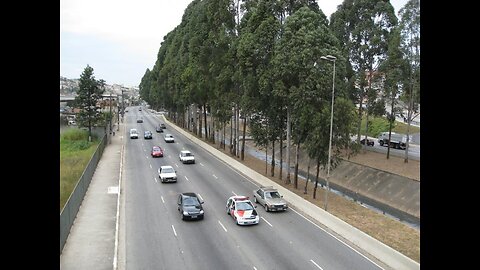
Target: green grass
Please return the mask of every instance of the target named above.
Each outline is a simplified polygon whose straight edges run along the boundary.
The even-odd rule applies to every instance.
[[[368,130],[369,128],[368,136],[374,137],[378,137],[381,132],[388,132],[389,128],[389,124],[385,117],[375,117],[369,116],[369,125]],[[406,134],[407,132],[407,124],[395,121],[392,128],[392,132]],[[412,125],[411,124],[409,134],[417,133],[420,132],[420,128]],[[361,134],[365,134],[366,117],[364,116],[362,119],[361,130]]]
[[[60,136],[60,211],[61,211],[83,172],[96,149],[99,143],[99,139],[94,136],[93,135],[92,142],[88,142],[88,131],[77,129],[68,129]]]

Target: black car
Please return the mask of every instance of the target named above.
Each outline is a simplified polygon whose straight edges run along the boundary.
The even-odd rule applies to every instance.
[[[147,130],[147,131],[144,132],[144,139],[152,139],[152,132]]]
[[[189,219],[191,220],[200,219],[204,219],[204,211],[202,205],[204,202],[200,200],[196,193],[190,192],[185,192],[187,193],[182,193],[178,195],[178,200],[177,202],[178,206],[178,210],[183,220]]]
[[[374,141],[372,140],[367,139],[367,146],[374,146]],[[365,144],[365,139],[363,139],[359,142],[363,145]]]
[[[138,120],[137,118],[137,123],[143,123],[143,119],[139,118]]]
[[[159,125],[158,127],[157,125],[155,129],[157,133],[163,133],[163,128]]]
[[[166,129],[166,127],[164,123],[161,123],[160,126],[162,129]]]

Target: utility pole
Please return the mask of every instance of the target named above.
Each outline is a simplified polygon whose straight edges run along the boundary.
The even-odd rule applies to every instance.
[[[109,134],[113,133],[112,132],[112,95],[110,91],[109,106],[109,113],[110,111],[109,118]]]

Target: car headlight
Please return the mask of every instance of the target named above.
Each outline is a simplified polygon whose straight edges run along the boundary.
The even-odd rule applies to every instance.
[[[183,215],[188,215],[188,212],[187,211],[183,211]]]
[[[200,210],[200,214],[204,214],[204,210]]]

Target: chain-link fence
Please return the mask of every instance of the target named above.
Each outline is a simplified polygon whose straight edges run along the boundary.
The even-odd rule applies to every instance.
[[[107,135],[99,129],[97,134],[101,132],[103,136],[101,141],[76,185],[60,214],[60,255],[68,237],[69,233],[77,214],[84,197],[87,191],[92,178],[96,169],[98,163],[103,153],[107,140]]]

